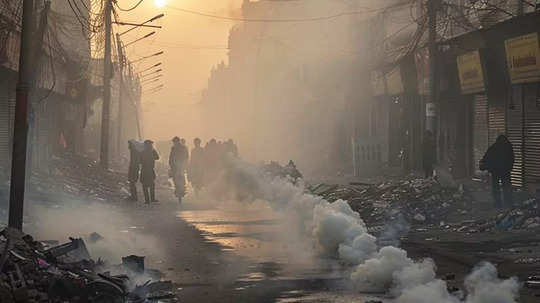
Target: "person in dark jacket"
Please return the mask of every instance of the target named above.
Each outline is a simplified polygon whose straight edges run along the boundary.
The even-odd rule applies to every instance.
[[[128,171],[128,179],[130,191],[130,196],[127,200],[136,202],[138,199],[136,184],[139,179],[141,160],[141,152],[136,145],[137,142],[133,140],[128,140],[128,148],[130,152],[130,155]]]
[[[204,162],[204,151],[201,145],[201,140],[198,138],[194,138],[194,147],[191,151],[191,154],[189,166],[188,177],[193,186],[193,187],[197,192],[202,188],[204,180],[204,168],[203,170]]]
[[[179,137],[175,137],[172,139],[173,145],[170,152],[169,159],[170,175],[173,180],[175,187],[175,194],[180,203],[185,195],[185,173],[189,157],[189,153],[187,148],[182,141]]]
[[[496,207],[498,208],[502,206],[510,207],[513,203],[512,198],[511,173],[514,163],[514,157],[513,146],[506,136],[500,135],[494,144],[490,146],[480,162],[480,169],[489,171],[492,176],[492,191]],[[504,195],[504,205],[501,204],[501,182]]]
[[[157,152],[153,147],[153,141],[147,139],[144,143],[144,150],[141,155],[141,175],[140,180],[143,186],[143,190],[146,204],[148,204],[151,202],[158,202],[155,197],[155,181],[156,175],[155,170],[155,161],[159,160],[159,156]]]
[[[424,172],[425,174],[425,178],[429,178],[433,176],[433,172],[436,159],[436,153],[435,140],[432,132],[428,130],[425,133],[423,144],[423,156],[422,154]]]

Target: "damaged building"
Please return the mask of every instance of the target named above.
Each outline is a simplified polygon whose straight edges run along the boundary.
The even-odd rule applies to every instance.
[[[92,49],[90,40],[93,33],[86,27],[81,28],[81,22],[89,25],[89,12],[82,10],[80,16],[75,16],[66,1],[41,2],[37,1],[36,5],[35,36],[36,45],[34,57],[35,63],[33,90],[30,97],[32,103],[29,121],[29,151],[33,167],[45,172],[50,170],[52,156],[60,156],[67,153],[96,158],[99,147],[99,136],[102,90],[103,58]],[[0,1],[0,153],[3,167],[8,167],[10,162],[15,104],[15,90],[19,62],[21,1]],[[140,95],[140,86],[138,78],[131,67],[124,69],[123,94],[122,102],[126,103],[123,124],[125,131],[119,136],[120,127],[112,121],[110,152],[116,154],[120,145],[115,142],[125,142],[130,138],[136,137],[139,129]],[[112,119],[118,115],[119,93],[119,73],[117,72],[113,81]],[[127,147],[122,143],[120,153],[127,154]],[[90,7],[90,0],[83,3]],[[117,55],[114,61],[119,62]]]

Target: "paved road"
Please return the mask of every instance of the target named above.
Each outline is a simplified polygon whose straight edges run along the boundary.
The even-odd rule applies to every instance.
[[[146,267],[158,269],[177,284],[177,292],[182,302],[363,302],[368,298],[347,290],[347,281],[339,265],[331,260],[325,260],[311,254],[310,241],[297,232],[299,228],[284,215],[273,211],[264,205],[252,204],[216,204],[211,201],[190,199],[180,206],[173,198],[170,191],[165,190],[158,193],[162,202],[150,206],[122,202],[104,203],[65,198],[58,198],[56,203],[52,200],[45,205],[41,202],[29,205],[24,230],[40,239],[66,239],[70,236],[86,237],[95,230],[105,238],[95,243],[87,241],[91,254],[95,258],[102,257],[114,264],[120,262],[122,256],[133,254],[146,256]],[[468,264],[463,262],[465,253],[470,257],[475,254],[463,248],[471,246],[440,238],[440,242],[421,243],[424,238],[434,239],[441,236],[418,234],[405,243],[406,249],[414,255],[434,257],[438,265],[440,274],[453,273],[465,275],[476,262],[486,257],[487,247],[482,245],[479,257]],[[507,277],[518,273],[516,267],[500,268]],[[535,302],[534,292],[524,297],[522,302]],[[502,256],[494,247],[495,263]],[[448,242],[449,247],[442,245]]]
[[[63,196],[56,199],[49,199],[47,203],[36,202],[27,204],[25,231],[41,239],[65,240],[71,236],[87,237],[87,245],[93,258],[101,257],[113,264],[121,263],[121,257],[132,254],[144,255],[147,268],[158,269],[177,284],[177,292],[182,302],[339,302],[362,297],[346,291],[345,279],[340,275],[339,266],[332,261],[320,259],[310,254],[309,241],[299,238],[288,220],[264,206],[252,204],[248,205],[238,204],[216,205],[209,201],[200,201],[192,199],[179,206],[169,190],[162,190],[158,195],[162,202],[149,206],[115,201],[108,203],[80,200]],[[104,239],[95,243],[88,240],[91,232],[98,232]],[[147,277],[141,277],[139,282],[144,282]]]

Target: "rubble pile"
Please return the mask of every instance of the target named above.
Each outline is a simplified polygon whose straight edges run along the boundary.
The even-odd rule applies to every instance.
[[[299,170],[297,168],[292,159],[287,165],[283,166],[276,161],[272,161],[268,163],[261,165],[260,169],[263,173],[272,177],[278,177],[286,179],[289,179],[292,183],[296,183],[298,179],[302,179],[303,177]]]
[[[505,231],[527,229],[532,229],[540,227],[540,201],[535,198],[521,202],[512,209],[505,210],[498,214],[497,216],[475,220],[469,220],[461,223],[455,231],[462,232],[472,233],[499,230]]]
[[[308,188],[311,193],[321,196],[330,202],[340,199],[347,200],[353,210],[357,211],[367,223],[372,224],[382,223],[400,214],[409,222],[420,224],[439,224],[446,221],[449,214],[453,212],[466,212],[471,206],[470,199],[465,193],[463,188],[446,188],[442,186],[434,179],[408,179],[404,180],[392,180],[378,184],[352,183],[348,185],[339,185],[317,184]]]
[[[171,290],[173,286],[170,281],[155,281],[149,280],[141,285],[134,285],[127,274],[111,275],[109,267],[101,260],[95,261],[91,259],[82,239],[72,239],[67,243],[50,247],[55,241],[42,242],[36,241],[30,236],[13,229],[5,229],[0,234],[0,303],[25,302],[31,303],[40,302],[156,302],[172,302],[177,300]],[[132,260],[134,256],[129,256],[125,260]]]
[[[41,172],[34,170],[29,181],[29,188],[30,194],[39,195],[45,192],[56,193],[64,193],[71,195],[82,197],[88,197],[97,200],[108,200],[116,198],[122,199],[122,188],[127,188],[125,174],[123,174],[109,170],[103,170],[97,162],[82,156],[70,155],[64,155],[62,158],[54,157],[50,166],[52,169],[48,172]]]
[[[320,184],[308,186],[308,191],[313,194],[321,196],[331,202],[340,199],[348,201],[352,209],[359,212],[364,221],[371,226],[385,224],[401,216],[409,223],[461,233],[469,233],[486,232],[498,230],[515,230],[540,228],[540,200],[535,198],[521,202],[510,209],[502,210],[495,215],[482,216],[473,214],[473,200],[461,187],[455,188],[448,188],[441,186],[435,179],[408,179],[386,181],[380,184],[352,183],[348,185],[326,184]],[[466,216],[467,219],[455,220]]]

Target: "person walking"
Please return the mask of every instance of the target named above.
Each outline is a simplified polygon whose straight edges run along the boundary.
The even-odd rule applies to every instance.
[[[513,168],[515,158],[512,144],[505,135],[499,135],[495,143],[490,146],[483,157],[480,162],[480,170],[487,170],[492,175],[492,192],[496,208],[507,207],[511,207],[513,203],[512,194],[511,175],[511,171]],[[504,197],[504,204],[501,200],[501,183]]]
[[[436,161],[436,151],[435,142],[433,134],[430,130],[426,130],[424,137],[423,146],[423,151],[422,156],[424,173],[425,179],[433,177],[434,166]]]
[[[150,140],[144,140],[144,150],[141,155],[141,175],[140,180],[142,184],[145,201],[148,205],[151,202],[158,202],[155,197],[155,181],[156,177],[155,168],[155,161],[159,160],[159,156],[153,145],[154,142]]]
[[[135,202],[138,201],[138,196],[137,191],[136,184],[139,180],[141,161],[141,153],[144,147],[141,149],[140,143],[134,140],[128,140],[128,148],[130,152],[130,156],[128,170],[128,179],[130,192],[130,196],[127,200]]]
[[[188,174],[188,178],[192,184],[194,189],[198,191],[202,188],[204,179],[204,171],[203,167],[204,163],[204,150],[201,146],[201,140],[198,138],[194,138],[194,147],[191,152]]]
[[[170,175],[173,181],[175,188],[175,195],[181,203],[185,193],[185,172],[189,158],[189,154],[186,146],[182,142],[180,138],[175,136],[172,140],[173,144],[170,153],[169,157]]]

